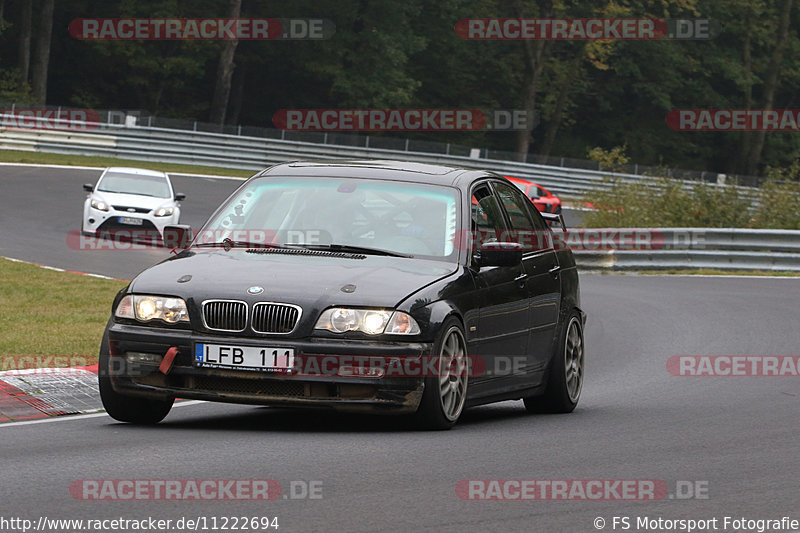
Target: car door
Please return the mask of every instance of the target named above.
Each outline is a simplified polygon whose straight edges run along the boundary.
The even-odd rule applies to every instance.
[[[523,264],[525,275],[525,293],[529,305],[528,320],[527,350],[524,364],[518,366],[522,375],[519,381],[521,386],[530,386],[539,384],[543,379],[546,366],[552,354],[552,347],[558,321],[560,298],[559,264],[553,245],[553,239],[544,221],[533,204],[517,189],[503,182],[497,181],[492,184],[511,230],[510,236],[507,240],[520,243],[523,249]]]
[[[468,324],[468,339],[470,354],[477,357],[476,368],[481,368],[481,374],[474,377],[471,384],[471,396],[479,397],[510,390],[514,387],[512,362],[525,357],[527,350],[529,319],[529,306],[526,298],[525,273],[522,263],[512,266],[489,266],[477,267],[477,258],[472,254],[471,265],[476,287],[476,300],[479,308],[475,325]],[[508,233],[505,218],[495,195],[488,183],[484,181],[473,187],[471,197],[472,232],[475,237],[472,241],[473,250],[477,250],[481,243],[502,241]]]

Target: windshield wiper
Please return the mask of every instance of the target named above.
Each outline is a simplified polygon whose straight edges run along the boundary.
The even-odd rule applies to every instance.
[[[377,255],[408,258],[413,258],[414,256],[410,254],[405,254],[388,250],[376,248],[355,245],[339,244],[297,244],[293,243],[293,246],[303,247],[308,249],[317,250],[324,250],[342,252],[359,253],[369,255]]]
[[[219,242],[206,242],[195,244],[194,247],[220,247],[228,250],[234,247],[263,248],[273,248],[290,249],[294,247],[292,246],[274,243],[262,243],[264,242],[257,243],[248,241],[240,240],[235,241],[229,238],[226,238]]]

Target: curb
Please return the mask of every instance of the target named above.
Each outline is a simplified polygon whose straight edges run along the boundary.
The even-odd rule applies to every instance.
[[[67,368],[43,368],[5,371],[0,373],[0,423],[34,420],[67,415],[95,413],[103,410],[97,386],[97,365]]]
[[[18,259],[4,256],[0,256],[0,258],[13,262],[26,264],[36,266],[45,269],[60,272],[64,272],[78,274],[103,279],[117,281],[131,281],[129,280],[121,279],[103,275],[59,268]]]

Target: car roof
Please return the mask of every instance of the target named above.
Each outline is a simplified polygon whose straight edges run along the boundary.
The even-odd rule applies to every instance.
[[[297,161],[275,165],[261,172],[257,176],[279,175],[284,176],[317,176],[363,178],[448,185],[457,185],[462,181],[467,182],[482,176],[500,177],[490,172],[468,169],[451,166],[388,160],[323,160],[321,161]]]
[[[137,168],[129,167],[108,167],[104,172],[113,172],[129,174],[150,176],[159,177],[167,177],[167,174],[165,172],[146,169]]]

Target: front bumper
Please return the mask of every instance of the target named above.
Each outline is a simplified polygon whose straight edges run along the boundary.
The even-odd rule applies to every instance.
[[[177,218],[175,214],[165,217],[157,217],[151,214],[131,213],[113,210],[108,212],[103,212],[90,207],[84,221],[84,232],[91,234],[98,234],[107,232],[122,239],[133,240],[139,240],[143,239],[150,240],[155,237],[161,240],[165,226],[177,223]],[[140,224],[132,224],[120,222],[126,218],[139,220]]]
[[[108,330],[110,356],[108,372],[114,389],[117,393],[155,398],[181,398],[236,403],[304,407],[330,407],[338,410],[407,413],[416,411],[424,389],[424,375],[387,375],[376,377],[338,373],[356,358],[379,355],[389,360],[396,360],[401,367],[431,353],[431,343],[405,342],[382,342],[309,337],[301,339],[219,336],[184,330],[114,323]],[[294,348],[298,373],[280,373],[217,368],[202,368],[195,366],[193,358],[196,343]],[[159,370],[159,363],[130,362],[127,355],[133,353],[163,356],[173,346],[179,351],[167,374]]]

